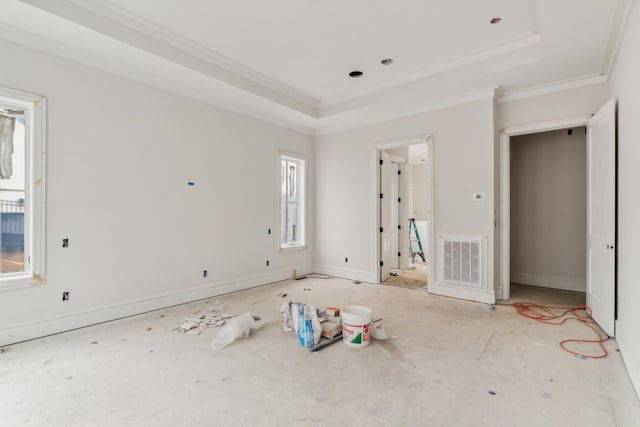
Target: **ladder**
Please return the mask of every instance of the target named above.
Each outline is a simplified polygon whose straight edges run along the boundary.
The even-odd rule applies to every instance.
[[[426,259],[423,250],[420,237],[415,220],[415,218],[409,218],[409,248],[411,260],[412,263],[415,263],[415,256],[417,255],[421,257],[423,262],[426,262]],[[414,242],[417,242],[418,248],[420,250],[414,251]]]

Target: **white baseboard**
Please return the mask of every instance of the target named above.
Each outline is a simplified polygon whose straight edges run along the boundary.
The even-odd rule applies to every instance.
[[[314,267],[315,273],[322,274],[345,279],[354,280],[370,283],[376,283],[375,273],[364,271],[343,268],[330,266],[316,265]]]
[[[617,343],[625,365],[630,378],[636,393],[636,396],[640,397],[640,356],[633,353],[631,346],[626,337],[626,330],[620,321],[616,321],[615,326],[615,339]]]
[[[132,300],[52,317],[46,318],[0,328],[0,346],[3,346],[96,324],[190,302],[256,287],[293,278],[294,269],[286,269],[281,271],[235,279],[228,281],[208,284],[184,290],[157,295],[142,299]],[[304,266],[295,269],[298,276],[314,273],[314,266]]]
[[[586,284],[585,279],[574,278],[572,277],[535,274],[511,272],[511,283],[535,286],[556,289],[580,292],[586,292]]]
[[[429,285],[429,292],[438,295],[443,295],[462,299],[494,304],[495,302],[495,292],[482,289],[471,288],[463,286],[459,286],[452,284],[440,282],[435,282],[430,284]]]

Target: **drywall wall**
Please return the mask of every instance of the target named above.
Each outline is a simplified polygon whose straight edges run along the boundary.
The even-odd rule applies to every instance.
[[[640,50],[640,8],[636,1],[632,9],[627,26],[610,79],[611,96],[618,99],[618,152],[617,237],[617,309],[616,338],[637,393],[640,395],[640,314],[638,307],[640,301],[640,244],[640,194],[637,189],[640,178],[640,169],[637,164],[640,157],[639,131],[637,126],[640,115],[640,62],[637,55]]]
[[[313,260],[313,138],[217,108],[11,43],[0,41],[0,56],[4,58],[0,86],[46,96],[48,103],[47,174],[47,237],[46,285],[0,291],[0,345],[148,310],[292,277],[293,270],[311,272]],[[307,250],[279,254],[277,236],[277,158],[279,149],[305,155],[308,161]],[[70,291],[70,301],[61,302],[62,291]],[[61,238],[69,238],[69,248],[61,248]]]
[[[511,202],[510,227],[510,244],[511,282],[522,284],[584,292],[586,291],[586,140],[585,127],[571,129],[571,136],[567,130],[562,130],[517,136],[511,138],[510,198]]]
[[[410,167],[410,186],[409,184],[411,203],[411,207],[410,216],[420,221],[426,221],[428,218],[428,197],[429,179],[428,168],[426,164],[411,164]]]
[[[496,107],[497,113],[497,125],[499,129],[572,118],[593,114],[609,99],[609,87],[604,83],[569,90],[551,93],[544,95],[506,102],[498,103]]]
[[[444,110],[430,112],[374,125],[364,128],[318,137],[316,141],[316,270],[333,275],[372,282],[376,282],[376,246],[375,236],[376,218],[376,145],[396,140],[432,134],[434,157],[434,214],[435,236],[485,236],[488,247],[488,266],[493,265],[493,189],[494,153],[493,100],[488,99]],[[434,278],[438,276],[439,248],[434,247],[434,258],[430,265],[434,271]],[[474,201],[472,195],[477,192],[485,193],[486,197],[484,201]],[[492,269],[489,268],[487,281],[492,284]],[[348,263],[343,262],[348,257]]]

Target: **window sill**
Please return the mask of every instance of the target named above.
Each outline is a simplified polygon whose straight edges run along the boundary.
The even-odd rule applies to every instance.
[[[8,277],[0,280],[0,292],[37,286],[43,285],[44,282],[39,276],[23,275],[22,276]]]
[[[284,253],[301,251],[306,249],[306,244],[300,244],[302,245],[288,246],[284,246],[280,247],[279,252]]]

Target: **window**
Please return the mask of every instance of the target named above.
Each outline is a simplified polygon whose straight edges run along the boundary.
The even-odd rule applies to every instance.
[[[45,191],[44,187],[45,119],[45,102],[44,98],[7,89],[0,88],[0,259],[0,289],[26,285],[42,282],[44,277],[44,211]]]
[[[283,153],[279,156],[280,164],[280,249],[295,248],[304,248],[305,244],[305,161],[301,156]]]

